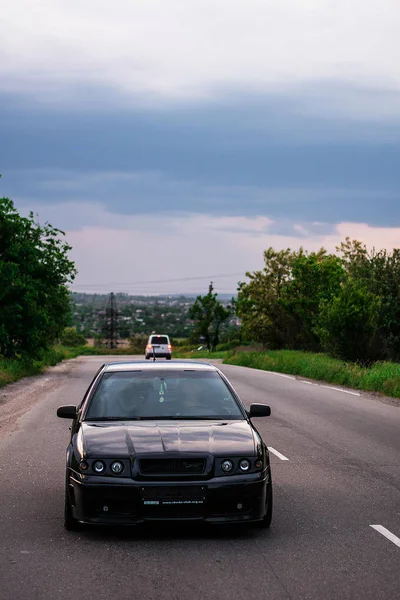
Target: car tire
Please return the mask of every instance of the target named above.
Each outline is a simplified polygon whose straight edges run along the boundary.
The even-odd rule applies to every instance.
[[[66,481],[65,493],[64,512],[64,528],[68,531],[76,531],[80,529],[80,525],[78,521],[72,517],[72,513],[69,495],[68,492],[68,481]]]
[[[266,505],[267,503],[267,511],[264,517],[261,521],[256,522],[255,524],[258,528],[265,529],[269,528],[271,524],[272,519],[273,503],[273,490],[271,476],[270,481],[267,488]]]
[[[171,360],[172,357],[171,356],[167,356],[166,358],[167,360]]]
[[[147,354],[145,357],[146,360],[149,360],[150,358]]]

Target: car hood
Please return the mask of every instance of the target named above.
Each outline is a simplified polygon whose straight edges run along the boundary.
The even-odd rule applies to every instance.
[[[113,457],[118,458],[155,453],[167,453],[171,452],[186,453],[197,452],[217,455],[226,453],[246,455],[255,455],[255,442],[252,428],[247,421],[208,421],[144,421],[132,423],[123,422],[113,423],[83,423],[78,434],[77,443],[81,450],[82,455],[89,457]]]

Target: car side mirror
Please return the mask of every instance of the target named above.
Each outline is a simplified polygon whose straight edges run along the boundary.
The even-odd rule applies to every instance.
[[[75,419],[77,415],[77,407],[72,405],[68,405],[66,406],[62,406],[57,409],[57,416],[60,418],[71,419]]]
[[[250,410],[248,411],[248,415],[250,418],[257,417],[263,417],[270,416],[271,414],[271,410],[269,406],[265,404],[254,403],[256,404],[250,404]]]

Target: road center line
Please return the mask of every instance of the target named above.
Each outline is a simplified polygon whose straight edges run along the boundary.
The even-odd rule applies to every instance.
[[[273,448],[272,447],[268,447],[268,450],[275,455],[280,459],[284,461],[290,460],[288,458],[283,455]]]
[[[381,525],[370,525],[371,529],[372,528],[381,534],[393,543],[400,548],[400,538],[399,538],[392,533],[387,529]]]

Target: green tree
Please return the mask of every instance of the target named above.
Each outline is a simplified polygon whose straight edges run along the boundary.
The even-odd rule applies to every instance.
[[[18,355],[39,357],[44,350],[59,337],[64,328],[70,324],[70,296],[67,286],[74,279],[76,272],[74,265],[67,256],[71,248],[62,238],[65,234],[48,223],[41,227],[32,213],[26,218],[21,216],[10,199],[0,197],[0,355],[11,357]]]
[[[237,314],[242,321],[244,337],[250,340],[262,343],[265,347],[273,349],[285,347],[290,345],[295,334],[296,323],[294,318],[289,313],[281,301],[286,295],[285,290],[291,278],[292,265],[297,254],[289,249],[276,251],[271,247],[264,252],[264,270],[245,274],[249,279],[248,283],[240,283],[238,288],[237,309]]]
[[[370,292],[380,297],[381,301],[378,321],[377,325],[376,346],[376,352],[377,358],[387,359],[396,361],[400,361],[400,249],[395,249],[390,253],[385,250],[377,252],[373,251],[370,256],[368,274],[363,280]]]
[[[214,351],[218,345],[222,326],[228,319],[231,313],[230,307],[225,308],[217,299],[217,294],[213,292],[213,284],[211,283],[209,287],[209,291],[207,295],[203,296],[198,296],[195,302],[189,310],[189,318],[194,321],[195,325],[194,333],[204,339],[208,349]]]
[[[291,265],[291,276],[279,301],[284,308],[293,318],[293,332],[292,343],[293,347],[314,351],[320,350],[320,341],[315,331],[318,320],[321,303],[331,299],[339,293],[342,284],[346,277],[346,272],[340,258],[335,255],[329,254],[322,248],[317,252],[313,252],[309,254],[301,249],[294,258]]]
[[[355,280],[349,279],[341,288],[340,293],[329,301],[323,301],[320,308],[320,313],[316,331],[320,338],[324,349],[335,357],[356,362],[369,363],[375,359],[375,338],[381,302],[380,298],[359,285]]]
[[[317,351],[323,348],[335,356],[345,357],[351,360],[369,361],[382,359],[400,360],[400,249],[395,249],[390,253],[384,250],[370,252],[362,242],[346,238],[337,249],[338,255],[328,254],[323,247],[317,252],[307,253],[301,248],[297,251],[285,250],[277,252],[270,248],[264,252],[264,270],[246,274],[249,282],[239,284],[237,307],[237,314],[242,320],[244,336],[249,340],[260,342],[267,348],[284,348],[313,350]]]
[[[375,342],[374,355],[376,359],[400,360],[400,249],[394,249],[391,253],[384,249],[377,251],[373,248],[371,252],[359,241],[347,238],[337,249],[342,256],[343,263],[348,273],[359,285],[380,298],[380,306],[374,338]]]
[[[229,318],[231,316],[231,312],[230,307],[225,307],[218,301],[215,306],[214,313],[211,342],[211,347],[212,351],[215,351],[220,341],[221,329],[224,324]]]
[[[340,245],[336,247],[336,251],[340,254],[344,266],[348,274],[355,280],[366,277],[365,276],[369,260],[368,251],[366,245],[357,240],[352,240],[347,236],[344,241],[340,243]]]

